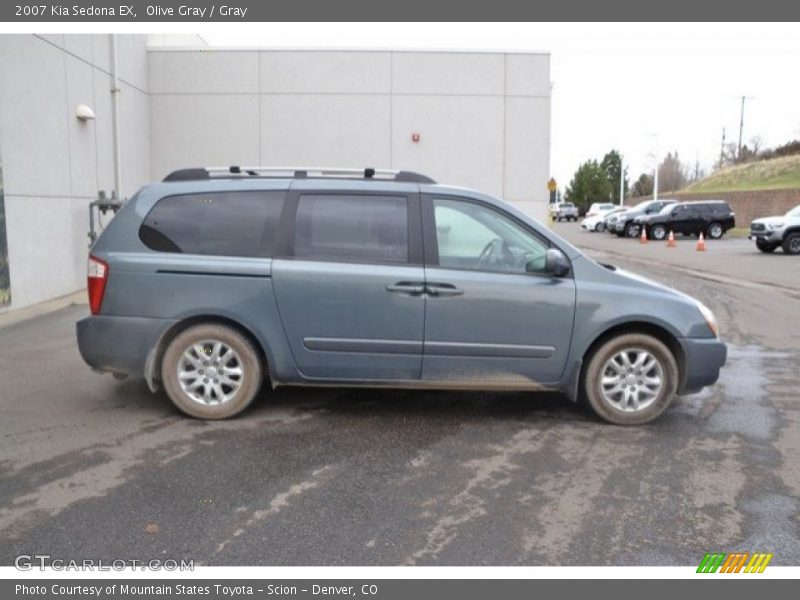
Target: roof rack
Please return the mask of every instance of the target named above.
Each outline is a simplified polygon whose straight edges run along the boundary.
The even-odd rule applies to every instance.
[[[182,169],[171,172],[162,181],[167,182],[202,180],[216,178],[239,178],[264,177],[305,179],[312,178],[342,178],[435,184],[435,180],[425,175],[410,171],[368,168],[361,169],[355,168],[320,167],[275,167],[253,166],[230,166],[228,167],[207,167]]]

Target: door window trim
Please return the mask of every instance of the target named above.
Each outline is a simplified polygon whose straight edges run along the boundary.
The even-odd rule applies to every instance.
[[[365,189],[354,190],[332,189],[322,187],[313,189],[290,189],[285,202],[277,237],[274,258],[312,262],[393,266],[422,266],[424,262],[422,235],[422,222],[419,193],[413,192],[374,191]],[[296,257],[295,249],[297,212],[300,196],[339,196],[352,197],[356,196],[398,198],[405,198],[407,208],[407,260],[402,262],[376,259],[370,260],[355,258],[351,259],[340,257]]]
[[[497,275],[508,275],[553,278],[550,274],[543,272],[508,272],[484,269],[442,266],[439,260],[434,201],[436,199],[467,202],[493,211],[512,222],[534,237],[549,249],[554,248],[563,251],[549,239],[538,232],[514,215],[491,204],[473,197],[448,194],[421,194],[425,267],[429,267],[456,271],[476,273],[485,273]],[[570,272],[565,278],[569,279],[573,278],[573,269],[570,267]],[[571,261],[565,252],[564,254],[571,266]]]

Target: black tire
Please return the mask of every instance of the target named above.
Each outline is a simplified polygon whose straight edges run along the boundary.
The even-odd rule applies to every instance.
[[[784,239],[782,244],[783,250],[785,254],[796,255],[800,254],[800,232],[792,232],[787,235]]]
[[[678,363],[669,348],[659,340],[649,335],[636,333],[618,335],[608,340],[598,347],[587,360],[581,383],[582,392],[589,405],[597,416],[610,423],[618,425],[641,425],[652,421],[662,414],[671,404],[676,394],[679,378]],[[632,353],[643,351],[651,356],[659,365],[662,383],[655,397],[639,410],[626,410],[613,404],[602,392],[602,380],[607,363],[627,350]],[[628,386],[631,393],[636,393],[637,387],[642,388],[641,380],[635,380],[633,386]],[[622,398],[627,398],[628,392],[621,390]],[[636,375],[634,370],[631,374],[634,378],[646,375]],[[658,372],[647,370],[652,373]]]
[[[627,223],[624,229],[624,234],[626,237],[633,238],[640,236],[640,227],[634,223]]]
[[[603,222],[598,222],[595,227],[595,231],[601,233],[605,230],[605,226]]]
[[[659,241],[664,240],[667,236],[667,231],[665,226],[660,224],[655,224],[650,229],[650,237],[654,240]]]
[[[248,339],[232,328],[218,324],[201,324],[189,328],[176,336],[169,345],[162,359],[161,374],[165,390],[176,407],[187,415],[201,419],[227,419],[240,413],[248,407],[259,391],[263,382],[263,365],[256,350]],[[242,374],[237,379],[235,375],[227,376],[234,385],[238,382],[239,386],[230,397],[219,403],[206,404],[198,397],[192,397],[180,384],[178,369],[194,362],[200,362],[199,369],[207,368],[210,378],[203,378],[203,383],[199,382],[200,377],[190,380],[205,390],[209,389],[211,401],[218,399],[216,389],[224,395],[234,388],[225,383],[223,374],[218,385],[215,373],[220,371],[226,366],[239,365]],[[213,345],[217,342],[235,353],[231,356],[225,352],[220,355],[223,360],[229,355],[229,362],[220,365],[218,371],[213,358]],[[191,361],[184,355],[194,346],[200,344],[210,360]],[[198,356],[199,352],[194,352],[193,356]]]
[[[773,253],[776,249],[778,245],[771,244],[765,240],[758,238],[756,240],[756,246],[761,252],[768,253]]]
[[[712,239],[718,239],[722,238],[725,232],[724,228],[719,222],[713,222],[708,225],[706,232],[706,236]]]

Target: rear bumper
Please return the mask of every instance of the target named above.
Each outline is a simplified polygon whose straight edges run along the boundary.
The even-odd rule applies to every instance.
[[[95,370],[139,376],[144,374],[146,361],[151,350],[165,331],[178,321],[160,319],[96,315],[85,318],[76,323],[76,332],[79,351],[83,360]]]
[[[679,340],[682,347],[686,361],[686,373],[679,392],[680,395],[695,393],[707,386],[714,384],[719,378],[720,369],[724,366],[727,356],[727,349],[725,344],[717,338],[683,338]]]

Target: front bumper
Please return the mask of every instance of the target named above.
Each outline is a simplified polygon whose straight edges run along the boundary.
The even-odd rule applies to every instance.
[[[768,242],[777,244],[782,241],[783,234],[783,230],[771,230],[755,231],[751,230],[748,239],[755,241],[755,240],[760,239]]]
[[[146,361],[150,352],[155,346],[163,333],[178,321],[161,319],[98,315],[85,318],[76,323],[76,331],[79,352],[84,361],[95,370],[139,376],[144,374]]]
[[[725,344],[717,338],[682,338],[679,339],[685,358],[686,370],[678,392],[681,395],[695,393],[707,386],[714,384],[719,378],[720,369],[724,366],[727,356],[727,349]]]

